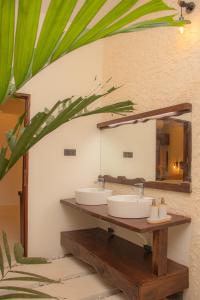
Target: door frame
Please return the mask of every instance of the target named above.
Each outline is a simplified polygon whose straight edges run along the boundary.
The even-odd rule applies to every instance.
[[[21,242],[24,248],[24,255],[27,256],[28,254],[28,185],[29,165],[29,158],[28,151],[23,157],[23,163],[22,184],[22,194],[20,198],[20,236]],[[24,124],[25,126],[29,124],[30,120],[30,103],[31,95],[29,94],[19,93],[15,93],[15,95],[14,96],[25,101],[25,109],[26,115],[24,120]]]

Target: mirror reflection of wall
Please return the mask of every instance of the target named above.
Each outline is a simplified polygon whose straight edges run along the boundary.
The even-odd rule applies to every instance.
[[[159,181],[172,183],[191,182],[191,112],[180,116],[174,116],[170,118],[162,118],[153,120],[149,120],[146,122],[139,122],[135,124],[128,124],[104,130],[101,131],[101,175],[109,175],[113,177],[124,176],[128,179],[142,178],[146,181]]]
[[[128,178],[143,178],[146,180],[155,180],[156,140],[156,129],[155,131],[156,123],[155,119],[145,123],[130,124],[119,127],[101,131],[101,174],[106,175],[110,175],[114,177],[121,176],[125,176]]]

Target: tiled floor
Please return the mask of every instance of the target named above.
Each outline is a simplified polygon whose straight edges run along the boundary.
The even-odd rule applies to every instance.
[[[52,296],[55,296],[63,300],[65,299],[70,300],[100,300],[104,299],[109,300],[125,300],[126,298],[116,289],[106,284],[94,271],[94,270],[87,265],[70,256],[52,261],[52,263],[43,265],[27,265],[14,267],[16,270],[35,273],[56,280],[60,280],[61,283],[41,285],[35,282],[8,281],[0,284],[0,286],[16,286],[20,287],[33,288],[46,293]],[[6,230],[11,246],[17,241],[19,240],[19,209],[16,207],[12,207],[0,206],[0,230]],[[19,275],[13,274],[8,275],[10,277],[15,277]],[[0,295],[7,293],[1,290]]]
[[[87,265],[81,262],[70,256],[71,257],[67,257],[55,260],[51,263],[46,265],[31,265],[21,266],[15,267],[15,271],[16,270],[35,273],[39,275],[47,276],[49,278],[62,281],[60,283],[52,284],[45,284],[43,285],[33,282],[10,281],[4,284],[0,283],[0,285],[8,285],[23,287],[29,287],[48,294],[52,296],[56,296],[60,299],[75,300],[103,300],[101,299],[110,300],[127,300],[117,289],[112,287],[108,285]],[[16,274],[11,275],[16,277]],[[1,292],[2,296],[5,293]]]

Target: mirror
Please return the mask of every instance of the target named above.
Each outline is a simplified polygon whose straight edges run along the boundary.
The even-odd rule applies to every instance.
[[[131,123],[124,120],[122,124],[115,121],[114,125],[109,123],[105,130],[101,130],[101,168],[100,173],[104,176],[106,181],[128,184],[133,184],[139,182],[144,182],[145,187],[170,190],[184,192],[191,192],[191,111],[185,111],[181,113],[174,113],[169,116],[158,114],[150,118],[144,118],[140,119],[134,118]]]

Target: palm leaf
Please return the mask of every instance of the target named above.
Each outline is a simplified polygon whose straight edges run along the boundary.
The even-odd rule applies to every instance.
[[[71,15],[78,0],[70,0],[66,1],[60,0],[52,0],[48,8],[39,38],[34,56],[32,71],[33,75],[37,73],[48,61],[52,54],[52,53],[61,37]]]
[[[70,0],[66,1],[58,0],[51,0],[45,17],[43,22],[41,31],[36,46],[41,5],[41,0],[19,0],[17,21],[15,39],[15,46],[13,51],[14,6],[15,0],[8,1],[0,0],[1,9],[0,14],[0,22],[1,28],[5,28],[6,35],[5,40],[0,39],[0,62],[6,59],[6,65],[3,64],[3,69],[0,68],[0,81],[0,90],[3,92],[0,95],[0,104],[7,94],[10,80],[12,61],[12,52],[14,52],[14,75],[15,87],[12,92],[22,85],[42,68],[47,66],[52,62],[68,52],[87,44],[102,38],[117,34],[142,30],[149,28],[164,26],[183,26],[186,22],[181,21],[175,21],[172,16],[135,23],[140,18],[153,13],[172,9],[161,0],[150,0],[134,9],[134,5],[140,0],[122,0],[104,16],[90,29],[89,26],[101,9],[108,0],[89,0],[85,1],[72,20],[72,15],[78,0]],[[0,180],[4,176],[17,161],[23,155],[42,138],[63,124],[75,118],[92,114],[110,112],[119,114],[132,111],[133,107],[132,102],[121,103],[117,106],[113,105],[91,110],[90,105],[105,94],[88,96],[75,99],[69,99],[69,105],[66,106],[66,100],[56,103],[55,108],[36,114],[24,131],[21,131],[24,116],[22,116],[15,128],[7,133],[7,147],[3,147],[0,152]],[[64,109],[57,113],[57,109],[62,104]],[[63,32],[70,19],[71,22],[64,34]],[[7,148],[11,149],[11,154],[8,159]],[[4,37],[2,29],[0,29],[1,38]]]
[[[139,19],[140,18],[153,13],[168,10],[175,10],[167,5],[161,0],[153,0],[149,2],[148,2],[141,6],[137,8],[115,23],[99,33],[90,41],[92,41],[112,35],[119,31],[121,29],[125,27],[129,24]]]
[[[27,78],[33,55],[34,47],[37,34],[39,20],[41,4],[41,0],[33,0],[29,1],[25,0],[19,0],[17,24],[15,43],[14,64],[14,72],[16,88],[19,88],[20,86]]]
[[[4,274],[4,262],[2,249],[0,244],[0,270],[3,278]]]
[[[84,98],[80,97],[74,101],[65,109],[60,113],[56,117],[53,122],[52,122],[46,126],[44,128],[36,137],[30,144],[28,150],[41,139],[45,136],[53,131],[65,123],[75,118],[78,118],[84,109],[88,108],[89,104],[90,105],[102,97],[109,94],[113,92],[116,88],[108,90],[105,94],[94,95],[87,97]],[[124,112],[132,112],[133,110],[133,103],[130,101],[127,102],[129,103],[125,102],[120,104],[121,108]],[[104,113],[108,112],[117,113],[119,112],[118,108],[118,104],[113,104],[112,107],[112,112],[111,110],[107,111],[105,107],[104,111]],[[91,113],[92,115],[92,109],[91,111],[90,115]]]
[[[13,133],[13,132],[12,128],[11,130],[7,131],[5,135],[6,135],[6,137],[7,143],[11,151],[13,150],[16,144],[16,137]]]
[[[10,269],[11,269],[11,257],[10,250],[7,238],[7,235],[5,231],[2,231],[2,235],[4,247],[7,259]]]
[[[50,263],[47,260],[47,259],[40,257],[24,257],[24,250],[23,246],[19,243],[15,243],[14,248],[14,252],[15,258],[17,263],[24,264],[45,264]]]
[[[2,298],[8,296],[6,295],[0,296],[0,299],[6,299],[23,298],[47,298],[58,299],[55,297],[53,297],[45,293],[38,291],[27,288],[16,287],[12,286],[2,286],[4,287],[0,287],[0,290],[12,291],[19,292],[23,292],[23,294],[22,293],[12,294],[8,294],[12,297],[10,298]],[[24,295],[24,296],[19,297],[19,295]]]
[[[45,299],[51,298],[55,299],[57,298],[48,295],[44,296],[26,293],[14,293],[10,294],[7,294],[0,296],[0,300],[3,299],[1,300],[12,299],[42,299],[43,297],[43,299],[47,298]]]
[[[26,148],[27,141],[30,139],[32,139],[35,133],[43,122],[46,116],[45,113],[38,113],[32,120],[28,126],[26,128],[22,134],[21,138],[18,141],[15,148],[12,150],[12,154],[11,156],[7,167],[10,168],[14,165],[14,163],[21,155],[20,156],[22,149]]]
[[[13,47],[14,43],[14,21],[15,5],[15,1],[13,0],[6,1],[4,0],[0,0],[0,103],[4,100],[9,91],[8,92],[8,87],[10,82],[12,70]]]
[[[126,113],[130,108],[130,101],[128,100],[126,101],[116,103],[118,104],[113,104],[109,105],[99,108],[95,109],[91,111],[84,112],[84,111],[76,117],[76,115],[73,119],[80,117],[103,113],[113,113],[114,110],[115,114],[122,114],[123,112]]]
[[[13,134],[16,134],[19,129],[20,129],[24,122],[24,119],[26,115],[26,112],[24,112],[19,118],[13,130]]]
[[[7,147],[2,147],[0,150],[0,179],[2,178],[6,171],[7,166],[9,161],[6,157],[7,149]]]
[[[83,5],[78,12],[73,21],[62,40],[54,54],[51,60],[52,61],[56,60],[58,58],[64,54],[70,46],[76,39],[86,28],[86,27],[96,15],[107,0],[86,0]]]
[[[22,271],[12,270],[14,271],[9,271],[9,273],[14,273],[22,275],[27,275],[38,279],[37,281],[46,282],[53,283],[57,283],[61,281],[57,280],[50,279],[44,276],[39,275],[34,273]]]
[[[90,42],[97,34],[103,30],[104,30],[115,21],[118,19],[130,10],[139,0],[122,0],[110,11],[99,21],[86,33],[79,38],[76,43],[75,42],[71,48],[72,49],[78,48]]]
[[[124,29],[119,30],[109,36],[121,33],[125,33],[134,32],[141,30],[151,29],[151,28],[171,26],[179,26],[183,25],[187,23],[189,24],[191,22],[187,21],[177,21],[173,19],[174,15],[170,16],[167,16],[150,20],[136,23]]]
[[[6,281],[29,281],[34,282],[49,283],[58,283],[58,281],[56,282],[53,280],[48,279],[44,279],[36,277],[20,276],[22,277],[10,277],[3,280]]]
[[[84,97],[79,97],[74,99],[71,97],[57,102],[50,110],[46,109],[44,112],[40,112],[35,115],[27,126],[22,133],[18,137],[16,142],[11,149],[11,153],[7,163],[2,173],[0,178],[2,178],[18,160],[21,157],[34,145],[42,139],[42,138],[70,120],[83,116],[100,113],[104,113],[109,112],[117,114],[121,112],[125,113],[133,111],[134,107],[133,103],[131,101],[127,101],[114,104],[110,106],[106,106],[101,109],[91,109],[90,106],[92,104],[103,97],[110,94],[118,88],[112,87],[105,92]],[[20,253],[20,244],[15,249],[18,261],[22,263],[37,263],[34,258],[24,258],[21,250]]]
[[[157,24],[147,23],[145,27],[135,27],[131,28],[136,20],[146,15],[153,13],[172,9],[161,0],[149,0],[148,2],[133,9],[135,4],[140,0],[122,0],[90,28],[90,24],[101,10],[102,6],[109,0],[86,0],[80,8],[74,18],[72,18],[73,12],[78,0],[70,0],[66,1],[60,0],[51,0],[44,19],[37,43],[38,27],[42,0],[34,0],[30,1],[24,0],[19,0],[18,10],[18,14],[15,19],[14,9],[16,0],[0,0],[0,98],[0,103],[5,99],[8,94],[12,94],[34,75],[60,57],[73,50],[102,38],[108,37],[112,35],[150,28],[166,26],[182,26],[187,22],[177,21],[171,19],[167,22],[157,22]],[[16,20],[16,33],[14,38],[14,24]],[[64,32],[69,20],[71,21],[65,33]],[[15,78],[10,78],[13,73]],[[14,80],[15,86],[12,85]],[[11,82],[12,86],[8,87]],[[129,26],[128,30],[125,29]]]

